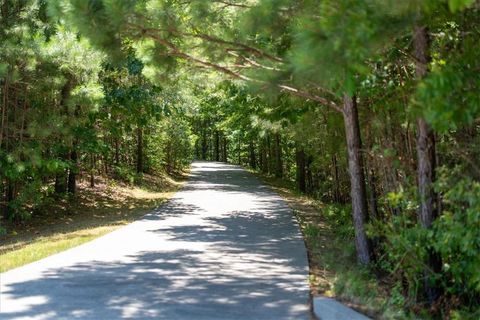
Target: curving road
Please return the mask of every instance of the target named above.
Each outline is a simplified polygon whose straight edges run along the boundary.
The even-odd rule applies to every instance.
[[[309,290],[307,281],[308,271],[306,251],[299,229],[290,209],[279,197],[250,174],[237,166],[211,162],[194,162],[190,180],[169,202],[138,221],[86,244],[0,275],[0,319],[117,319],[121,318],[142,319],[250,319],[309,319]]]

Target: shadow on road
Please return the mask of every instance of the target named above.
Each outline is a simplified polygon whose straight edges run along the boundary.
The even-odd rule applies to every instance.
[[[40,277],[26,281],[7,281],[2,292],[2,303],[16,302],[14,306],[1,305],[0,319],[30,317],[64,319],[106,319],[123,318],[194,319],[307,319],[308,310],[307,260],[302,238],[289,208],[274,194],[248,173],[235,166],[201,163],[192,169],[192,176],[185,188],[166,204],[128,227],[118,230],[113,246],[120,247],[143,236],[149,243],[138,244],[138,251],[113,259],[102,259],[101,251],[94,259],[73,262],[64,266],[45,268]],[[95,251],[95,243],[91,242],[91,249]]]

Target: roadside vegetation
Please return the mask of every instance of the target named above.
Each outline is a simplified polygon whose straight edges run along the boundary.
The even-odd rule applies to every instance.
[[[1,232],[7,234],[35,221],[62,225],[63,209],[44,218],[45,208],[74,208],[81,201],[83,191],[98,188],[98,177],[109,177],[132,184],[141,183],[142,177],[169,174],[183,170],[193,158],[236,163],[282,180],[319,205],[320,216],[304,217],[303,228],[311,251],[321,250],[322,237],[329,238],[345,268],[335,279],[318,277],[318,292],[342,296],[366,305],[376,305],[385,318],[398,317],[464,319],[480,317],[480,134],[480,28],[480,1],[474,0],[384,1],[331,0],[303,1],[294,0],[182,1],[144,0],[6,0],[0,1],[0,162]],[[330,264],[328,254],[322,251],[319,266]]]
[[[334,298],[364,314],[375,319],[399,319],[416,318],[408,314],[403,307],[403,298],[401,293],[391,291],[391,285],[386,282],[387,278],[375,273],[373,269],[359,267],[355,262],[355,249],[352,241],[354,237],[353,226],[349,221],[350,209],[348,205],[334,204],[326,204],[295,189],[295,185],[284,180],[256,172],[253,172],[284,199],[292,209],[302,230],[308,253],[310,272],[309,280],[312,296],[320,295]]]
[[[79,245],[106,234],[139,218],[168,200],[182,184],[186,176],[178,174],[175,178],[165,175],[157,176],[143,175],[141,184],[133,185],[117,180],[97,177],[98,181],[95,188],[91,188],[87,182],[80,182],[75,198],[56,199],[48,204],[44,204],[41,211],[37,212],[34,217],[21,223],[4,223],[4,233],[0,238],[0,273],[12,269]]]

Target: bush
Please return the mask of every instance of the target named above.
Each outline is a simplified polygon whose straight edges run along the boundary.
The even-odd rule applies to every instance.
[[[123,181],[129,184],[133,184],[136,182],[137,178],[137,173],[131,168],[127,166],[115,166],[114,169],[114,174],[116,179]]]
[[[479,297],[480,291],[480,183],[476,182],[469,178],[464,178],[453,184],[451,179],[439,181],[439,189],[444,189],[443,197],[444,209],[440,218],[435,222],[433,230],[433,246],[442,258],[443,266],[442,270],[448,277],[444,278],[443,285],[447,293],[464,297],[468,297],[472,295]],[[444,188],[449,185],[454,185],[449,189]]]
[[[330,224],[336,227],[335,229],[337,235],[344,239],[350,239],[354,237],[354,229],[352,221],[351,212],[351,205],[341,204],[335,203],[326,205],[322,211],[323,214]]]
[[[369,227],[369,234],[384,239],[382,246],[378,266],[391,277],[394,283],[401,285],[406,298],[405,305],[413,305],[420,299],[420,291],[425,279],[439,288],[443,295],[439,301],[444,316],[454,318],[458,315],[462,318],[468,318],[474,314],[478,314],[480,310],[477,302],[480,296],[480,183],[468,178],[458,178],[454,171],[439,170],[439,178],[435,189],[442,198],[442,211],[439,218],[434,222],[431,229],[422,228],[417,222],[416,215],[402,206],[403,212],[397,216],[392,216],[386,221],[373,222]],[[429,253],[433,253],[441,257],[442,265],[441,271],[437,273],[429,269],[426,263]],[[460,305],[463,309],[455,311]],[[405,201],[399,199],[398,203]]]

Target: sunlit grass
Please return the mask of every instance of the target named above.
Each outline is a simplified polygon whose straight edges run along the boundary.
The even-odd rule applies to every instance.
[[[20,226],[11,226],[7,229],[9,235],[0,241],[0,272],[4,272],[44,258],[82,244],[104,235],[138,219],[151,210],[168,200],[182,184],[169,178],[161,177],[162,178],[147,177],[150,181],[148,186],[130,186],[111,181],[107,181],[93,189],[81,184],[76,198],[69,202],[61,204],[57,203],[46,209],[46,213],[40,215]]]
[[[76,231],[63,234],[57,234],[36,239],[31,243],[21,246],[21,248],[11,250],[3,249],[7,251],[0,255],[0,272],[4,272],[44,258],[49,256],[85,243],[110,232],[121,226],[120,224],[115,226],[106,226]]]

